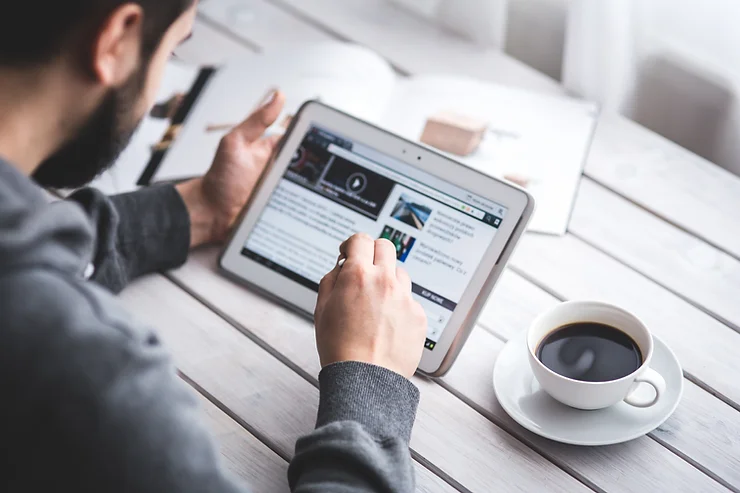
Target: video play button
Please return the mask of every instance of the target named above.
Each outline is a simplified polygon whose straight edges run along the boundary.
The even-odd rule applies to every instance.
[[[350,193],[354,194],[358,194],[365,190],[367,183],[367,179],[365,175],[361,173],[353,173],[347,180],[346,184],[346,188]]]

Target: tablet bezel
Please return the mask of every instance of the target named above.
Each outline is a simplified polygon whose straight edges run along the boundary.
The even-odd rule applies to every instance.
[[[499,276],[514,244],[525,228],[533,209],[533,199],[527,192],[517,187],[483,174],[419,144],[411,142],[318,102],[311,101],[304,104],[294,119],[282,143],[260,181],[219,261],[219,266],[231,276],[254,287],[304,314],[312,316],[317,296],[316,292],[242,255],[242,248],[290,163],[295,149],[299,146],[310,127],[315,125],[337,133],[346,138],[377,150],[391,157],[504,206],[507,211],[493,241],[485,253],[433,350],[424,349],[419,370],[429,375],[438,376],[448,369],[473,326],[478,314]]]

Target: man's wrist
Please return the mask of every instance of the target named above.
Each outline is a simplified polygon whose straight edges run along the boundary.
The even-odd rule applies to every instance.
[[[320,390],[320,401],[317,419],[317,427],[340,421],[353,421],[362,425],[365,430],[377,439],[396,437],[409,442],[419,400],[419,391],[408,379],[390,370],[370,364],[353,361],[330,364],[323,368],[319,376]]]
[[[202,177],[178,184],[176,187],[184,202],[190,219],[191,229],[191,238],[190,247],[192,248],[201,245],[222,240],[225,235],[227,227],[221,224],[219,216],[216,210],[210,205],[203,192],[202,181]]]

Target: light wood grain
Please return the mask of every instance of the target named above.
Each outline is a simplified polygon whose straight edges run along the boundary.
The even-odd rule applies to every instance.
[[[735,256],[740,258],[740,213],[740,178],[701,158],[660,136],[616,114],[604,114],[600,120],[585,170],[586,174],[662,217]],[[488,81],[516,86],[551,94],[565,94],[564,89],[548,77],[498,52],[486,51],[420,20],[381,0],[348,0],[341,2],[330,0],[271,0],[272,3],[293,11],[345,39],[363,44],[375,50],[400,69],[411,74],[426,72],[450,73],[476,77]],[[242,30],[241,35],[249,37],[248,32]]]
[[[142,321],[156,328],[172,353],[179,370],[229,409],[258,436],[283,457],[292,458],[296,439],[313,430],[318,406],[318,392],[317,388],[231,326],[210,310],[163,277],[156,275],[138,281],[122,293],[121,298]],[[432,492],[452,492],[451,487],[416,463],[417,481],[422,490]],[[244,466],[247,455],[241,458],[230,456]],[[260,312],[265,307],[255,306],[253,311]],[[315,351],[309,347],[307,352],[315,356]]]
[[[740,372],[740,361],[737,357],[737,349],[740,345],[740,334],[641,275],[629,269],[603,253],[570,236],[560,238],[529,234],[521,243],[511,262],[514,268],[559,294],[562,299],[591,299],[609,302],[629,310],[646,323],[653,333],[662,338],[675,352],[688,375],[724,397],[738,409],[740,401],[740,387],[736,384]]]
[[[307,325],[303,319],[271,304],[224,278],[209,274],[215,264],[215,249],[197,253],[186,266],[174,273],[178,280],[238,321],[249,317],[259,319],[251,326],[266,325],[269,329],[262,337],[301,367],[312,373],[318,371],[318,363],[314,354],[303,351],[304,346],[314,344],[310,331],[299,332],[296,327]],[[620,471],[628,471],[634,483],[604,472],[600,468],[609,468],[602,462],[587,462],[577,455],[560,456],[556,445],[544,440],[538,449],[558,460],[561,465],[586,481],[608,491],[628,491],[640,484],[677,477],[697,491],[718,486],[709,477],[691,467],[678,457],[648,438],[637,441],[643,444],[643,448],[627,448],[635,454],[619,455]],[[735,411],[702,391],[697,395],[699,414],[693,404],[687,409],[685,420],[699,420],[707,427],[672,436],[669,442],[672,447],[697,459],[704,468],[725,479],[729,484],[736,479],[737,459],[728,460],[737,450],[737,441],[732,437],[739,433],[738,426],[734,427],[728,443],[721,445],[723,427],[727,427]],[[494,298],[484,314],[498,323],[505,319],[509,327],[521,327],[543,309],[557,302],[553,297],[507,272],[501,287],[506,296],[499,302]],[[494,359],[475,354],[461,357],[455,365],[456,371],[464,371],[468,380],[483,388],[476,390],[464,389],[474,403],[487,407],[479,399],[481,395],[492,396],[490,377]],[[423,390],[424,401],[414,436],[435,434],[435,427],[451,425],[438,417],[426,422],[421,413],[427,413],[425,406],[445,408],[445,398],[432,391],[431,383],[419,380]],[[511,423],[500,408],[496,407],[496,420],[512,431]],[[651,464],[661,467],[651,472],[644,470],[645,457],[652,457]],[[516,308],[517,303],[526,306],[529,299],[534,300],[533,309],[523,311]],[[717,414],[706,416],[700,414],[708,409]],[[451,386],[458,391],[458,381],[452,381]],[[522,430],[516,426],[513,430],[518,436]],[[475,346],[478,342],[472,341],[467,346]],[[460,441],[465,436],[456,433]],[[444,446],[453,447],[453,441]],[[428,428],[427,422],[435,423]],[[420,449],[414,440],[415,448]]]
[[[686,379],[684,383],[684,395],[680,405],[668,421],[649,435],[683,457],[687,457],[700,468],[736,490],[740,490],[740,422],[737,411]],[[479,318],[479,323],[502,340],[508,340],[527,329],[537,315],[557,304],[559,300],[509,270],[502,277],[498,287]],[[465,354],[471,351],[467,346],[478,346],[480,341],[488,347],[498,347],[498,342],[485,340],[479,335],[468,343],[450,376],[454,381],[449,383],[459,391],[458,383],[468,386],[474,384],[458,379],[458,375],[466,375],[466,379],[473,379],[476,372],[486,375],[484,370],[467,368],[470,360],[477,361],[484,360],[490,363],[491,358]],[[480,392],[473,389],[467,395],[471,396]],[[485,385],[482,378],[479,383]],[[490,382],[486,379],[486,388]]]
[[[581,184],[569,229],[575,235],[614,257],[706,310],[721,321],[731,324],[737,331],[740,326],[740,303],[737,298],[740,293],[740,261],[697,238],[647,212],[590,180],[585,178]]]
[[[425,467],[419,466],[415,467],[416,492],[425,493],[456,493],[456,489],[431,471]]]
[[[137,282],[122,293],[121,297],[137,318],[155,328],[161,335],[179,370],[229,408],[270,442],[270,446],[284,457],[291,457],[296,438],[313,430],[318,394],[315,388],[268,353],[247,339],[212,312],[161,276],[154,276]]]
[[[689,383],[684,401],[680,409],[669,422],[654,433],[657,439],[661,440],[680,454],[685,454],[697,462],[700,467],[704,467],[732,484],[737,485],[737,465],[736,460],[731,460],[737,457],[737,430],[732,427],[735,411],[707,394],[701,389]],[[587,168],[589,174],[607,186],[624,194],[637,203],[646,206],[680,226],[722,248],[730,250],[721,237],[721,228],[700,224],[693,230],[678,218],[674,204],[669,201],[674,200],[678,194],[670,190],[671,199],[665,203],[646,200],[647,192],[634,184],[625,188],[621,182],[623,176],[608,176],[605,180],[604,171],[599,167],[609,161],[603,159],[608,153],[595,148],[602,154],[596,154],[599,162],[592,164],[593,156]],[[513,84],[547,92],[559,92],[558,88],[549,80],[525,75],[528,69],[521,67],[513,70],[505,58],[504,61],[498,60],[489,67],[496,67],[483,75],[477,75],[482,78],[506,83],[506,77],[520,68],[525,69],[516,76],[511,76]],[[282,31],[285,36],[281,36],[280,23],[295,21],[289,12],[282,11],[286,15],[281,15],[273,10],[270,22],[276,24],[274,31],[267,29],[261,31],[255,44],[269,48],[283,46],[290,41],[290,32]],[[626,159],[641,163],[641,157],[651,157],[650,146],[657,146],[662,143],[660,138],[633,124],[626,122],[627,127],[633,127],[642,134],[644,147],[639,149],[634,149],[634,160],[629,156],[633,149],[629,144],[618,150]],[[659,264],[658,268],[644,270],[647,274],[679,293],[687,296],[695,294],[685,290],[691,287],[678,275],[670,277],[664,266]],[[626,235],[626,244],[607,251],[624,262],[630,263],[630,256],[637,255],[633,249],[637,248],[638,253],[651,246],[639,242],[641,238],[628,231]],[[600,463],[594,464],[576,457],[568,459],[576,462],[578,469],[598,477],[607,484],[610,478],[615,477],[607,471],[599,471]],[[356,40],[375,48],[373,38],[379,32],[375,27],[375,34],[348,27],[346,32],[340,32],[342,37]],[[602,131],[607,130],[607,136],[627,133],[618,117],[607,117],[605,121],[611,125],[602,124],[597,135],[597,141],[603,138]],[[496,322],[497,326],[505,326],[509,322],[515,324],[522,320],[513,310],[502,310],[497,315]],[[422,67],[429,67],[439,72],[435,67],[443,64],[432,57],[422,56],[420,60],[415,60],[421,70],[426,70]],[[576,234],[597,245],[593,239],[598,229],[585,228],[582,223]],[[402,50],[394,52],[396,57],[391,59],[396,65],[410,72],[415,71],[404,66],[404,61],[409,55]],[[543,292],[534,295],[537,290],[528,289],[528,296],[553,304],[556,300]],[[347,2],[339,6],[341,16],[353,15],[352,10],[357,8],[356,2]],[[526,309],[530,298],[516,298],[517,308],[525,308],[525,314],[538,312],[536,310]],[[294,2],[292,8],[300,10],[303,16],[311,15],[302,9],[311,9],[310,2]],[[590,216],[591,211],[599,211],[597,203],[584,201],[587,206],[594,209],[584,211],[589,220],[599,221],[598,216]],[[694,158],[689,152],[678,149],[671,159]],[[235,33],[241,36],[248,36],[249,29],[242,27],[234,28],[233,23],[229,28]],[[693,391],[694,395],[690,402],[694,409],[689,413],[683,413],[687,398]],[[718,314],[729,313],[726,305],[717,304],[706,307],[711,310],[724,310]],[[699,178],[703,176],[703,168],[711,165],[702,162],[695,171],[695,177]],[[704,201],[701,191],[698,195],[694,194],[688,197],[689,205],[694,201]],[[719,179],[712,178],[706,184],[707,190],[716,185],[715,181],[726,177],[720,175]],[[699,297],[695,301],[703,306],[708,304],[709,297]],[[612,204],[621,201],[608,192],[604,191]],[[324,32],[310,26],[311,35],[321,36]],[[672,236],[674,241],[681,235],[670,235],[665,235],[665,240],[670,242]],[[645,217],[649,217],[647,213],[639,214],[640,221],[646,222]],[[670,259],[657,259],[669,264],[678,260]],[[329,15],[330,22],[324,17],[322,22],[334,23],[334,17]],[[618,469],[628,470],[632,466],[628,463]],[[699,247],[703,252],[711,251],[706,245]],[[557,286],[548,285],[548,289],[558,291]],[[230,0],[209,0],[209,3],[220,2]],[[735,224],[735,231],[737,223],[730,223],[725,220],[724,226]],[[396,24],[392,24],[391,30],[399,29]],[[645,269],[637,264],[632,264],[634,268]],[[265,4],[265,2],[248,2],[252,4]],[[624,203],[618,203],[619,207],[623,209]],[[561,270],[560,275],[570,275]],[[635,206],[631,206],[631,210],[635,214]],[[700,268],[695,275],[701,276]],[[334,24],[328,26],[335,31]],[[622,230],[615,229],[617,235]],[[674,463],[669,458],[669,466]],[[365,36],[364,41],[357,37]],[[678,243],[683,247],[687,243]],[[366,6],[374,2],[366,2]],[[463,66],[463,74],[467,70]],[[345,6],[350,11],[344,11]],[[448,71],[446,65],[443,71]],[[591,172],[595,166],[596,172]],[[594,201],[593,196],[588,201]],[[639,261],[639,256],[633,259]],[[726,437],[723,441],[723,431]],[[539,306],[544,306],[537,303],[533,304]],[[503,72],[504,79],[500,78]],[[662,432],[669,429],[668,433]],[[649,162],[648,167],[653,166]],[[684,236],[690,238],[690,234]],[[680,192],[686,193],[685,189]]]
[[[287,462],[240,426],[212,403],[198,393],[206,424],[214,437],[218,440],[225,465],[232,473],[240,478],[248,485],[252,493],[263,493],[288,492],[289,488],[287,480]]]
[[[584,486],[499,428],[439,386],[425,379],[416,378],[415,382],[420,389],[422,396],[411,445],[416,452],[471,491],[506,491],[514,485],[522,491],[535,491],[544,487],[551,491],[588,491]],[[263,340],[309,375],[317,375],[320,367],[316,354],[313,328],[307,320],[294,314],[235,284],[215,272],[215,249],[195,253],[184,267],[172,273],[173,277],[234,322]]]
[[[587,175],[634,201],[659,216],[702,238],[740,259],[740,178],[692,153],[672,142],[624,118],[614,116],[601,119],[586,168]]]

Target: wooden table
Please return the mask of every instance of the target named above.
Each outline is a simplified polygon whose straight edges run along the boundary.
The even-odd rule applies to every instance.
[[[527,234],[452,371],[443,380],[413,379],[423,393],[411,445],[416,465],[418,490],[427,492],[592,491],[687,492],[740,491],[740,179],[618,115],[603,115],[594,141],[568,234],[562,237]],[[296,439],[313,428],[318,399],[317,376],[319,369],[312,324],[215,273],[216,248],[194,252],[183,269],[139,281],[122,294],[125,303],[162,332],[186,381],[201,394],[208,421],[221,442],[226,462],[257,492],[288,491],[285,473]],[[491,383],[492,365],[507,339],[526,328],[536,314],[562,300],[583,298],[610,301],[636,313],[676,352],[685,369],[685,394],[677,411],[663,426],[642,438],[620,445],[592,448],[566,446],[537,437],[514,423],[496,402]],[[197,63],[213,63],[300,42],[345,38],[369,46],[388,59],[401,73],[452,72],[551,93],[564,92],[554,81],[499,53],[482,49],[432,27],[380,0],[206,0],[201,6],[194,38],[177,51],[179,56]],[[244,15],[234,16],[233,5],[245,5]]]

